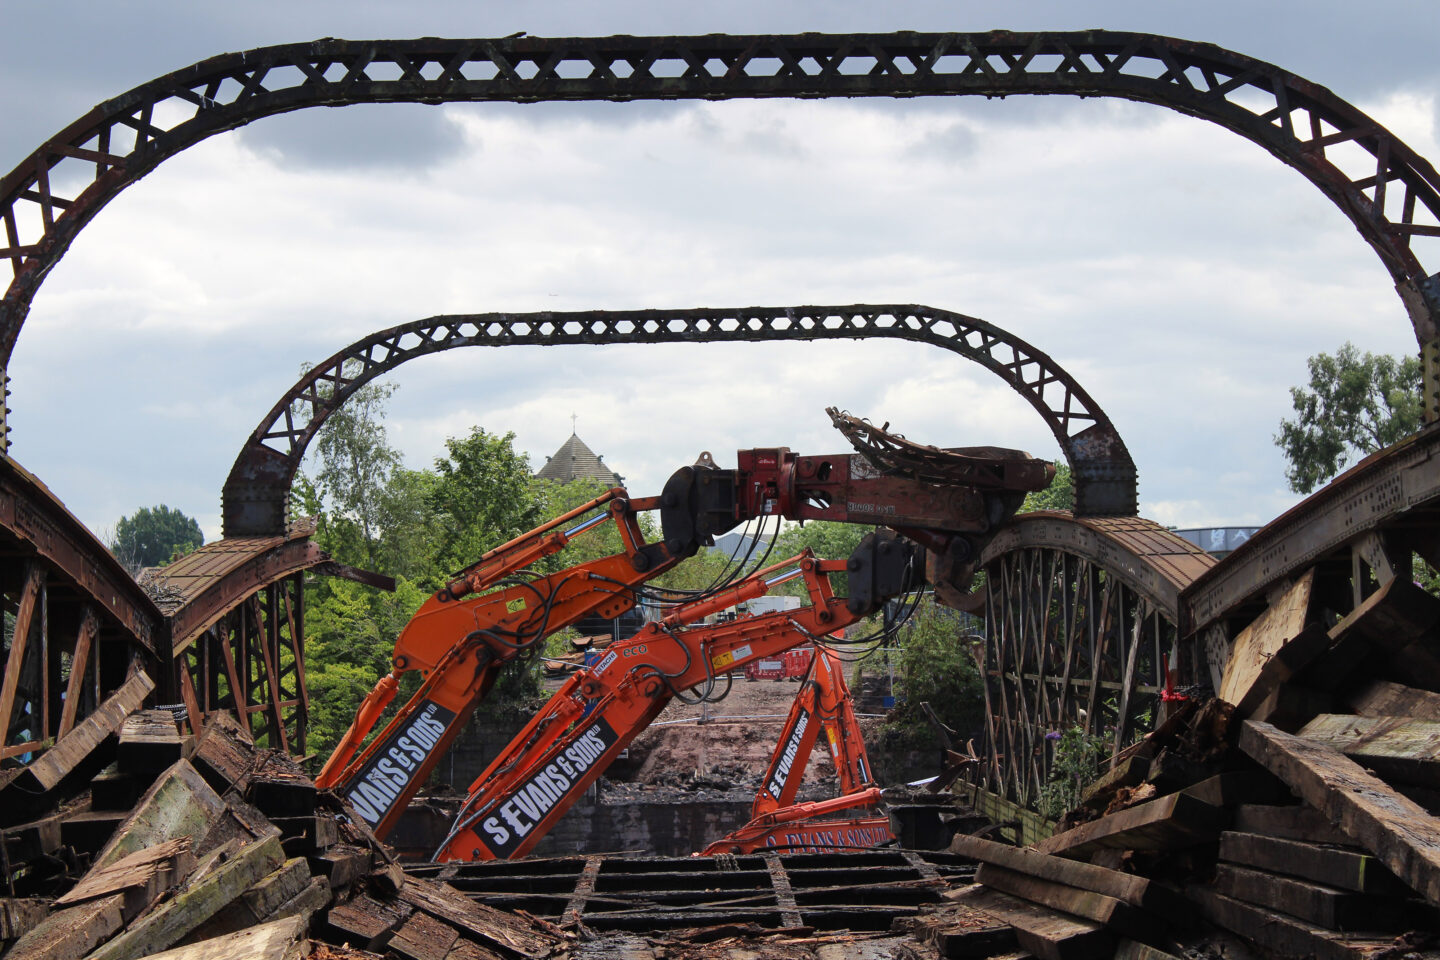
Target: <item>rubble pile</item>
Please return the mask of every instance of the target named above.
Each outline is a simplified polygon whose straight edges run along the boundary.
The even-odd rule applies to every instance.
[[[957,837],[949,849],[979,862],[974,885],[945,894],[951,903],[914,923],[914,932],[942,957],[983,957],[1025,953],[1048,960],[1246,955],[1353,960],[1440,958],[1440,702],[1440,662],[1434,655],[1440,600],[1398,577],[1339,620],[1311,602],[1312,575],[1305,576],[1235,639],[1216,700],[1181,703],[1154,732],[1119,755],[1048,838],[1024,849],[970,836]]]
[[[221,958],[374,957],[376,951],[412,960],[474,960],[548,957],[566,938],[545,923],[477,904],[443,883],[407,875],[384,846],[329,793],[318,790],[292,759],[279,752],[258,749],[233,716],[214,714],[199,737],[183,735],[170,710],[137,710],[152,683],[138,673],[94,714],[30,765],[0,776],[0,864],[7,885],[0,900],[0,947],[14,960],[127,960],[158,955],[171,960],[217,960]]]

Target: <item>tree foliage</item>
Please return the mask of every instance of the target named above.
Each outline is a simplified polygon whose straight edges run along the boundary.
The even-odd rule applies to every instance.
[[[465,437],[446,440],[447,455],[435,461],[436,480],[430,500],[437,521],[436,560],[450,571],[463,568],[492,548],[538,525],[542,507],[534,495],[527,457],[513,448],[514,434],[494,435],[477,426]]]
[[[202,545],[204,541],[203,534],[197,521],[180,511],[162,504],[154,507],[140,508],[133,516],[122,517],[116,525],[110,550],[120,561],[133,570],[161,565]]]
[[[1050,485],[1044,490],[1028,493],[1018,512],[1027,512],[1045,510],[1073,511],[1075,498],[1071,467],[1064,461],[1055,461],[1056,473]]]
[[[1286,477],[1292,491],[1308,494],[1362,457],[1392,444],[1419,429],[1421,418],[1421,365],[1418,357],[1362,353],[1348,341],[1334,355],[1320,354],[1309,358],[1310,386],[1290,388],[1296,419],[1281,421],[1279,434],[1274,438],[1288,462]]]
[[[379,543],[383,521],[384,500],[393,474],[401,467],[400,453],[388,445],[383,424],[385,409],[395,385],[372,383],[359,389],[328,417],[317,439],[316,491],[326,504],[326,546],[338,559],[372,569],[380,568]]]
[[[307,675],[312,694],[311,745],[321,756],[329,752],[350,724],[361,701],[390,667],[396,639],[420,606],[454,572],[470,564],[484,552],[536,525],[547,502],[532,485],[525,456],[512,448],[512,435],[496,436],[476,426],[467,436],[446,441],[447,455],[436,460],[433,470],[412,470],[403,466],[399,452],[389,445],[383,421],[394,386],[367,385],[330,416],[315,446],[314,476],[298,475],[292,491],[292,513],[317,517],[316,542],[337,560],[394,577],[397,589],[391,594],[344,580],[324,577],[307,584]],[[534,695],[539,682],[525,670],[507,669],[490,700]],[[403,703],[419,682],[416,673],[406,673],[396,703]]]
[[[964,739],[974,736],[982,724],[984,716],[982,681],[975,657],[977,638],[970,635],[963,614],[938,605],[928,596],[921,600],[913,615],[898,632],[895,651],[898,691],[904,699],[890,719],[891,730],[898,730],[912,747],[934,747],[940,744],[919,705],[927,701],[939,718]]]
[[[822,560],[848,560],[864,536],[876,530],[874,526],[824,521],[811,521],[803,525],[792,526],[780,532],[771,555],[771,562],[798,554],[807,546]],[[848,595],[848,574],[838,573],[829,578],[838,596]],[[784,584],[779,592],[800,596],[808,595],[803,581],[798,579]]]

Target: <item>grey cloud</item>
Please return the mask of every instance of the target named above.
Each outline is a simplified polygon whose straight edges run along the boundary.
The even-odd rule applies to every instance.
[[[975,131],[963,122],[956,122],[942,129],[929,133],[911,148],[910,153],[918,158],[939,160],[948,164],[958,164],[974,156],[978,148],[979,139]]]
[[[467,147],[462,129],[439,108],[412,104],[364,104],[336,109],[310,109],[268,118],[242,128],[237,134],[246,145],[258,151],[277,153],[284,161],[312,169],[421,170],[442,163],[463,151]]]

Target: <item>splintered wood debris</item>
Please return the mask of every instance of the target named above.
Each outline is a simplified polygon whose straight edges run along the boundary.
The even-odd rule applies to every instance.
[[[1005,825],[954,840],[948,851],[669,858],[566,857],[505,863],[401,866],[334,794],[319,790],[287,755],[256,748],[243,724],[222,713],[208,719],[200,737],[186,732],[164,711],[140,710],[154,686],[140,673],[27,767],[0,774],[0,941],[7,957],[47,960],[200,960],[241,955],[276,960],[547,960],[568,957],[602,960],[928,960],[945,957],[1063,960],[1205,958],[1243,954],[1331,960],[1440,960],[1440,754],[1434,745],[1440,714],[1440,601],[1401,582],[1390,584],[1333,624],[1314,610],[1312,576],[1283,591],[1240,641],[1222,684],[1231,700],[1169,702],[1154,732],[1119,752],[1073,810],[1031,849],[1004,843]]]

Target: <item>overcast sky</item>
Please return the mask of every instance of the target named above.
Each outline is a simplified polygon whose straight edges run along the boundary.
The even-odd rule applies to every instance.
[[[97,532],[139,507],[163,502],[197,516],[209,537],[218,536],[220,486],[244,439],[302,368],[374,330],[440,313],[913,301],[982,318],[1036,344],[1077,377],[1112,418],[1139,465],[1142,515],[1178,526],[1263,523],[1293,503],[1272,438],[1310,355],[1350,341],[1371,352],[1413,352],[1415,340],[1385,271],[1351,224],[1308,183],[1257,147],[1217,127],[1156,107],[1112,101],[1022,97],[999,100],[380,106],[304,111],[262,121],[186,151],[119,196],[88,226],[39,292],[12,361],[14,454]],[[149,79],[220,52],[321,37],[566,35],[1103,28],[1152,32],[1216,43],[1296,71],[1361,107],[1433,161],[1440,122],[1440,4],[1415,2],[1180,2],[610,3],[73,3],[0,3],[0,169],[8,170],[92,105]],[[842,343],[461,350],[400,367],[388,428],[410,464],[422,467],[474,424],[515,437],[537,466],[567,438],[574,412],[580,436],[645,495],[705,448],[728,466],[737,448],[783,444],[810,454],[845,450],[822,410],[836,404],[938,446],[996,444],[1056,457],[1056,443],[1030,407],[990,374],[945,352],[908,343]]]

